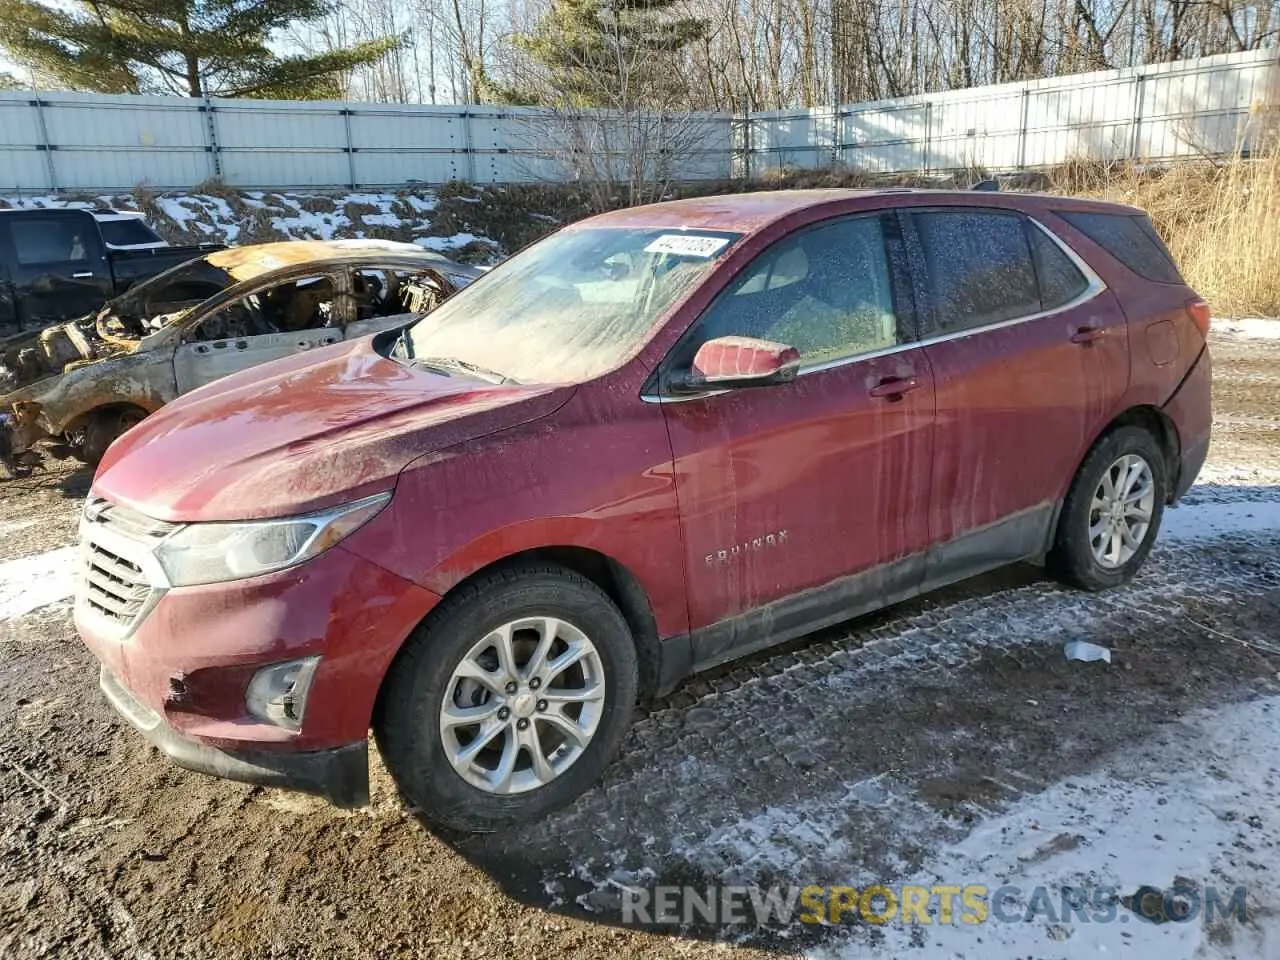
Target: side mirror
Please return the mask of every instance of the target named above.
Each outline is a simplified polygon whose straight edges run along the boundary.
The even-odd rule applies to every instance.
[[[707,341],[698,349],[689,371],[672,376],[667,387],[675,393],[693,393],[705,391],[770,385],[788,382],[795,379],[800,365],[799,351],[793,346],[749,337],[727,336]]]

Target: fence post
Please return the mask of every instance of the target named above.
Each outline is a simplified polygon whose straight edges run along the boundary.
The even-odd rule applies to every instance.
[[[210,157],[210,176],[219,180],[222,176],[222,167],[220,159],[220,149],[217,136],[215,117],[215,108],[210,97],[205,97],[202,104],[198,106],[197,110],[205,115],[205,128],[206,150]]]
[[[1144,74],[1138,73],[1135,77],[1135,84],[1133,117],[1131,133],[1130,160],[1135,163],[1139,158],[1139,152],[1141,148],[1141,133],[1144,93]]]
[[[355,150],[352,140],[351,121],[352,109],[345,107],[340,110],[344,122],[345,148],[348,164],[348,184],[350,189],[355,190],[357,185],[354,154]]]
[[[833,104],[832,109],[832,168],[834,169],[842,165],[843,157],[843,138],[841,129],[842,123],[842,113],[839,104]]]
[[[464,153],[466,160],[466,175],[465,179],[467,183],[475,183],[476,169],[472,122],[473,116],[472,112],[464,108],[461,114],[464,146]]]
[[[1018,170],[1024,170],[1026,165],[1026,144],[1029,115],[1029,102],[1030,92],[1029,87],[1024,84],[1021,93],[1021,109],[1018,144]]]
[[[38,97],[29,103],[36,108],[37,122],[40,139],[37,149],[44,151],[49,188],[54,193],[58,192],[57,179],[53,156],[54,146],[50,142],[42,101]]]
[[[930,169],[931,135],[932,107],[932,101],[930,100],[925,103],[925,130],[922,160],[922,174],[927,175]]]

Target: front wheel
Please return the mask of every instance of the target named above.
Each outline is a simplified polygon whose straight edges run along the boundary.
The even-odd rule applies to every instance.
[[[616,754],[629,725],[637,693],[637,659],[627,623],[606,594],[584,577],[557,566],[524,566],[485,574],[442,603],[396,659],[384,685],[374,723],[378,744],[404,798],[429,821],[459,831],[486,832],[533,820],[563,805],[590,787]]]
[[[1137,426],[1120,427],[1100,440],[1085,458],[1068,493],[1060,517],[1049,567],[1060,579],[1084,589],[1099,590],[1125,583],[1138,571],[1152,548],[1162,519],[1168,491],[1164,453],[1148,431]]]

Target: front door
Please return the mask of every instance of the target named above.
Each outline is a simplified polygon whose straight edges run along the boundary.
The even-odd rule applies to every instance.
[[[112,294],[112,282],[109,264],[92,218],[81,211],[49,211],[38,213],[24,213],[0,220],[0,230],[4,230],[10,251],[11,272],[9,278],[15,297],[16,316],[20,326],[33,329],[74,319],[96,311]],[[0,251],[7,244],[0,242]]]
[[[1127,388],[1129,367],[1126,324],[1116,300],[1089,268],[1035,221],[1012,211],[952,208],[913,211],[910,216],[924,269],[923,312],[928,358],[936,383],[937,430],[932,493],[931,538],[941,545],[930,562],[930,576],[945,580],[1040,552],[1049,536],[1054,513],[1091,441],[1110,419]]]
[[[897,220],[891,215],[867,215],[828,222],[799,231],[766,250],[726,288],[663,365],[679,370],[705,341],[724,336],[747,336],[792,345],[801,351],[801,372],[793,383],[745,388],[691,397],[661,396],[672,446],[682,530],[695,661],[704,666],[767,640],[772,624],[749,624],[765,606],[826,584],[822,603],[839,594],[839,580],[849,584],[846,608],[856,613],[859,590],[878,590],[876,573],[927,548],[927,507],[933,423],[933,386],[924,351],[912,345],[912,325],[904,294]],[[903,566],[891,580],[917,576]],[[806,617],[803,602],[786,616]],[[717,625],[701,643],[698,630]],[[885,590],[902,585],[882,581]]]
[[[236,372],[273,360],[341,341],[343,337],[333,279],[324,275],[286,281],[243,295],[203,316],[192,320],[174,357],[176,382],[180,394]]]

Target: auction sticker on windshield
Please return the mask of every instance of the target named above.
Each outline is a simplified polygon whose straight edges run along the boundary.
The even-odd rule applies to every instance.
[[[664,234],[655,239],[645,248],[645,252],[707,258],[715,255],[729,243],[729,238],[712,236],[680,234]]]

